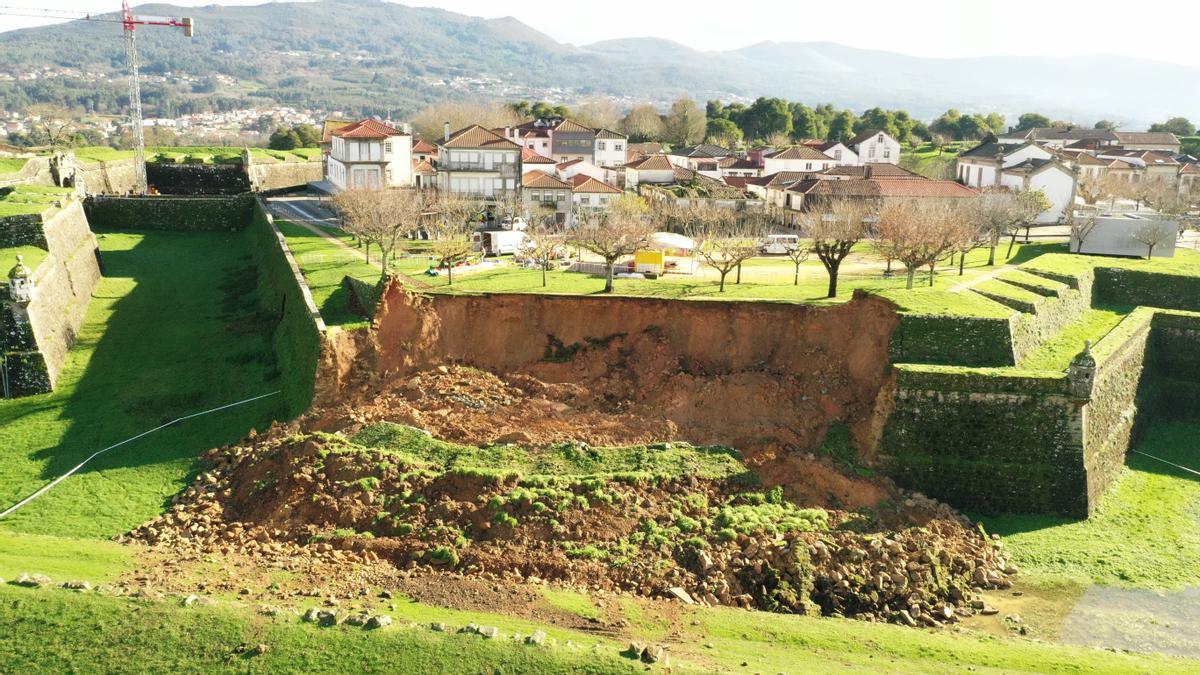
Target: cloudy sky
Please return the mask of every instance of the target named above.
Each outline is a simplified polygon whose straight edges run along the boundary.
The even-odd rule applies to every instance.
[[[537,3],[490,0],[417,0],[403,4],[434,6],[474,16],[493,17],[511,15],[562,42],[581,44],[612,38],[650,36],[671,39],[699,49],[731,49],[762,41],[829,41],[862,48],[874,48],[922,56],[1049,55],[1058,56],[1103,53],[1126,55],[1200,66],[1200,48],[1183,34],[1175,38],[1163,37],[1175,25],[1185,25],[1197,6],[1188,0],[1145,0],[1135,3],[1099,0],[1009,0],[1003,3],[974,3],[957,0],[862,0],[855,2],[801,2],[794,0],[692,0],[686,3],[649,0],[606,0],[600,3],[541,0]],[[84,12],[108,12],[119,6],[119,0],[0,0],[0,4]],[[0,31],[48,23],[44,19],[0,16]],[[176,0],[176,5],[261,4],[261,0]]]

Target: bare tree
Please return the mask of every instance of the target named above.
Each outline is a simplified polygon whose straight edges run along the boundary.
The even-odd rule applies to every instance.
[[[517,218],[524,218],[526,215],[525,205],[522,196],[515,190],[506,190],[501,192],[497,192],[493,197],[495,212],[502,222],[506,220],[513,223]]]
[[[799,274],[802,264],[808,260],[814,248],[807,245],[802,241],[785,245],[785,254],[794,266],[794,285],[799,286]]]
[[[66,108],[58,105],[42,103],[29,106],[26,111],[28,116],[40,118],[33,128],[40,130],[46,135],[49,145],[57,147],[65,146],[78,125],[78,115]]]
[[[413,127],[419,137],[432,143],[438,143],[443,137],[444,123],[448,121],[453,132],[473,124],[478,124],[488,129],[518,125],[522,121],[520,115],[507,106],[500,103],[447,102],[433,105],[416,114],[412,119]]]
[[[586,101],[574,107],[574,119],[581,124],[594,128],[602,128],[615,131],[620,122],[620,115],[616,105],[611,99],[599,98]]]
[[[829,278],[827,297],[832,298],[837,297],[840,266],[856,246],[870,231],[871,208],[860,201],[850,200],[837,200],[828,203],[824,208],[817,208],[801,215],[800,225],[803,235],[811,240],[811,249],[822,263]]]
[[[1095,212],[1078,212],[1074,209],[1069,209],[1066,219],[1066,223],[1070,230],[1071,242],[1075,247],[1075,253],[1083,253],[1084,243],[1097,226],[1097,218]]]
[[[562,229],[553,224],[553,221],[542,221],[532,227],[522,249],[527,257],[537,263],[542,273],[542,286],[546,287],[548,283],[547,272],[555,261],[563,257],[566,250],[566,237]]]
[[[757,253],[758,240],[754,236],[747,219],[740,219],[731,210],[704,203],[694,203],[687,208],[688,232],[696,242],[696,251],[706,264],[716,270],[719,276],[719,292],[724,292],[727,275]]]
[[[435,215],[436,228],[435,239],[432,250],[440,268],[445,267],[447,272],[448,286],[453,284],[453,269],[460,263],[470,258],[473,252],[469,236],[484,208],[480,202],[455,193],[439,192],[431,205],[431,210]]]
[[[1088,173],[1078,180],[1077,187],[1077,192],[1087,205],[1093,205],[1120,192],[1123,181],[1106,171],[1102,173]]]
[[[1040,214],[1053,206],[1041,190],[1012,191],[1001,188],[999,189],[985,189],[981,194],[981,199],[974,201],[977,212],[972,217],[978,224],[983,235],[987,239],[989,250],[988,266],[995,266],[996,249],[1002,236],[1011,236],[1015,239],[1018,228],[1031,222]]]
[[[956,251],[959,258],[959,276],[963,276],[965,272],[965,261],[968,254],[972,251],[989,242],[982,225],[978,218],[979,213],[977,203],[973,203],[952,208],[953,242],[951,252],[951,264],[953,264],[953,256]],[[932,267],[931,269],[931,286],[932,284]]]
[[[1147,259],[1152,258],[1155,247],[1175,241],[1176,235],[1175,228],[1167,228],[1164,220],[1155,219],[1144,222],[1131,233],[1132,239],[1147,246]]]
[[[664,139],[665,129],[663,120],[655,106],[648,104],[635,106],[619,123],[620,131],[628,136],[631,142],[640,142]]]
[[[602,258],[606,268],[605,294],[614,290],[614,269],[617,261],[647,246],[655,228],[646,218],[616,211],[601,212],[583,211],[576,216],[576,227],[572,234],[572,240],[575,245]]]
[[[922,267],[935,265],[954,245],[956,235],[953,213],[944,203],[932,202],[905,201],[888,204],[881,210],[876,228],[878,235],[877,244],[894,259],[904,264],[907,272],[906,288],[913,289],[916,271]]]
[[[333,199],[333,203],[342,216],[345,230],[366,243],[369,262],[369,248],[372,243],[381,251],[381,281],[387,278],[394,253],[400,250],[406,234],[418,228],[423,215],[426,211],[426,199],[423,193],[413,190],[355,188],[340,192]]]

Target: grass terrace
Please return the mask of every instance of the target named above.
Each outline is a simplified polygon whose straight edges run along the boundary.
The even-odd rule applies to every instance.
[[[10,188],[0,188],[0,217],[39,214],[52,207],[56,203],[68,198],[73,193],[73,189],[36,185],[17,185]]]
[[[0,174],[15,173],[21,171],[28,161],[28,158],[0,158]]]

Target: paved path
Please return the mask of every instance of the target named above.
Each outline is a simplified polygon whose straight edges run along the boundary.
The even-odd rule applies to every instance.
[[[364,252],[334,236],[314,223],[329,226],[337,226],[336,219],[322,207],[312,204],[316,200],[275,199],[268,201],[269,207],[274,214],[334,243],[341,248],[374,267],[382,269],[380,259],[370,260]],[[432,288],[432,286],[423,280],[397,272],[395,274],[406,282],[418,288]]]

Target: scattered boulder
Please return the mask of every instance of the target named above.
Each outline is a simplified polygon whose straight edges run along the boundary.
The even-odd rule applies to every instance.
[[[499,635],[499,628],[492,626],[486,626],[478,628],[477,633],[487,639],[496,639]]]
[[[13,583],[16,585],[26,587],[37,587],[46,586],[52,583],[52,580],[46,575],[35,573],[33,574],[21,573]]]
[[[528,644],[538,646],[542,646],[546,643],[547,636],[545,632],[537,629],[533,634],[525,638],[525,643]]]
[[[92,586],[89,581],[74,580],[68,581],[62,584],[62,588],[70,590],[84,591],[88,591],[92,590]]]
[[[393,620],[390,616],[384,615],[374,615],[366,622],[366,628],[371,630],[380,629],[392,625]]]
[[[672,587],[667,590],[668,595],[683,602],[688,605],[695,604],[695,601],[687,591],[680,587]]]
[[[364,612],[365,613],[352,614],[346,617],[344,623],[352,626],[361,627],[366,625],[370,619],[370,615]]]
[[[440,622],[435,622],[430,624],[430,629],[435,632],[446,632],[447,628],[445,624]]]
[[[642,662],[650,664],[659,663],[666,665],[666,655],[663,647],[659,645],[645,647],[641,653],[640,657]]]

